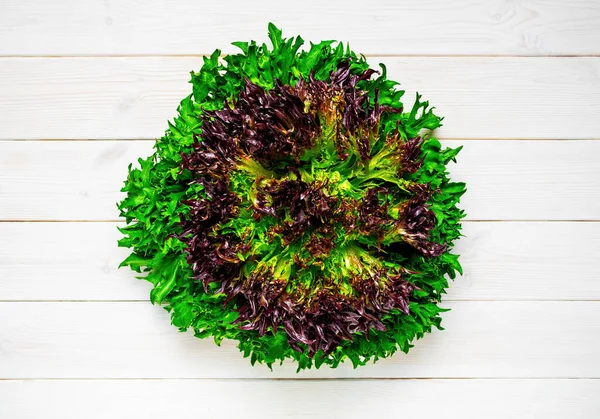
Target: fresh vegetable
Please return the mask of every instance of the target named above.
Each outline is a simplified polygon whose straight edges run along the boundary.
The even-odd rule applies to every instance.
[[[178,116],[155,146],[155,153],[130,170],[123,190],[128,196],[118,205],[127,222],[119,244],[134,251],[123,263],[152,283],[151,301],[170,310],[173,324],[183,331],[191,328],[199,338],[212,336],[218,344],[224,338],[238,340],[243,355],[269,366],[288,357],[297,361],[299,370],[325,364],[335,367],[348,358],[355,367],[391,355],[399,349],[407,353],[413,341],[441,324],[439,303],[449,282],[461,269],[457,256],[449,252],[458,236],[464,212],[456,207],[466,185],[449,181],[445,166],[457,156],[459,149],[444,149],[430,134],[442,121],[419,95],[410,109],[404,109],[397,83],[387,79],[385,65],[378,72],[369,67],[364,57],[328,40],[301,50],[302,38],[285,39],[275,26],[269,25],[270,46],[236,42],[242,53],[221,57],[217,49],[192,76],[193,93],[181,102]]]

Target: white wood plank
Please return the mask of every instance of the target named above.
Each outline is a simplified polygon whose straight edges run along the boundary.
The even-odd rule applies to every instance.
[[[600,252],[600,223],[480,222],[466,222],[463,228],[464,237],[457,244],[455,252],[460,254],[465,274],[452,283],[446,300],[600,300],[600,284],[597,271],[597,256]],[[104,301],[117,300],[148,300],[150,285],[145,281],[136,280],[134,273],[127,269],[117,269],[118,264],[128,255],[127,249],[117,248],[116,243],[121,236],[114,223],[0,223],[0,301],[86,300]]]
[[[377,0],[369,2],[335,0],[326,2],[310,0],[295,4],[265,0],[250,2],[231,0],[213,3],[178,0],[168,2],[127,0],[118,2],[85,0],[61,0],[50,2],[35,0],[3,0],[0,10],[0,55],[70,55],[187,54],[208,53],[218,47],[231,50],[230,42],[249,39],[266,40],[267,22],[272,21],[282,27],[288,35],[300,34],[309,40],[338,39],[350,42],[355,49],[364,53],[391,54],[508,54],[542,55],[572,54],[597,54],[600,19],[600,7],[595,0],[560,1],[534,0],[523,2],[491,2],[483,0],[464,0],[449,3],[442,0],[410,1]]]
[[[600,378],[600,325],[597,320],[600,315],[600,302],[446,302],[451,311],[443,314],[445,331],[437,331],[418,342],[409,355],[399,354],[364,368],[353,370],[350,363],[336,369],[311,370],[297,376],[293,363],[287,363],[271,372],[264,366],[252,367],[247,359],[243,359],[232,342],[224,342],[219,349],[211,340],[199,340],[190,333],[182,334],[169,324],[169,314],[161,308],[144,302],[131,303],[0,303],[0,378],[270,378],[284,377],[299,378],[383,377],[428,378]]]
[[[313,418],[424,417],[467,418],[554,418],[587,419],[593,417],[600,409],[600,380],[345,380],[333,382],[329,380],[127,380],[76,381],[0,381],[0,412],[5,418],[18,419],[49,417],[98,419],[165,418],[185,417],[191,414],[203,418],[275,418],[308,417]]]
[[[491,223],[477,222],[463,224],[463,237],[457,243],[454,252],[461,255],[461,262],[464,268],[464,275],[456,279],[451,285],[448,296],[450,300],[600,300],[600,280],[598,274],[598,256],[600,252],[600,223],[573,223],[553,222],[549,223],[509,222]]]
[[[202,58],[149,58],[0,58],[0,122],[4,126],[0,139],[66,139],[157,138],[163,135],[169,121],[175,117],[178,103],[191,92],[189,72],[202,66]]]
[[[390,78],[398,80],[407,91],[405,101],[407,106],[412,106],[415,90],[420,91],[446,118],[437,135],[447,138],[490,139],[600,139],[595,122],[600,111],[600,58],[533,58],[511,57],[498,58],[450,57],[373,57],[368,60],[374,68],[381,62],[387,65]],[[175,116],[178,103],[192,91],[188,83],[190,70],[201,68],[201,57],[158,57],[100,58],[5,58],[0,60],[0,139],[150,139],[160,137],[167,126],[167,121]]]
[[[600,153],[600,141],[446,141],[445,144],[452,146],[463,144],[464,148],[458,158],[459,164],[448,166],[454,180],[466,182],[468,190],[462,200],[461,208],[466,209],[469,219],[478,220],[600,220],[600,166],[597,162],[597,157]]]
[[[117,240],[123,236],[117,229],[118,223],[6,223],[0,223],[0,301],[77,300],[148,300],[152,284],[135,278],[136,274],[128,269],[118,269],[118,265],[130,254],[129,250],[117,247]]]
[[[445,141],[447,145],[454,147],[465,144],[457,163],[450,166],[454,181],[466,181],[469,189],[460,206],[467,211],[469,220],[600,220],[600,167],[597,163],[597,157],[600,153],[600,141]],[[0,220],[117,220],[118,212],[114,203],[123,197],[119,191],[126,176],[126,166],[151,153],[151,141],[77,141],[23,142],[7,141],[0,143]]]
[[[66,220],[118,219],[118,211],[115,203],[125,196],[119,192],[127,176],[127,166],[152,153],[153,142],[148,141],[102,142],[0,142],[0,219],[25,220],[45,219]]]

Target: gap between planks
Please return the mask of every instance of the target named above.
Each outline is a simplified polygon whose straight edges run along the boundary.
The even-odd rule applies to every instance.
[[[381,53],[360,54],[366,58],[375,58],[379,57],[386,58],[534,58],[599,58],[600,54],[537,54],[533,55],[523,54],[456,54],[403,54]],[[61,55],[18,55],[14,54],[10,55],[0,55],[0,59],[58,59],[115,58],[201,58],[210,56],[213,52],[205,53],[181,54],[87,54]],[[235,55],[235,52],[230,54],[221,54],[218,58],[223,58],[229,55]]]
[[[555,142],[596,141],[600,141],[600,137],[594,138],[561,139],[551,138],[538,138],[524,139],[500,137],[494,138],[469,138],[447,137],[440,137],[433,135],[432,138],[435,138],[441,141],[455,141],[474,142],[497,141],[521,141],[525,142],[534,141],[538,141],[543,142],[548,141]],[[84,142],[88,141],[99,142],[139,141],[141,142],[156,141],[158,140],[155,138],[135,138],[123,140],[119,139],[97,138],[38,138],[32,139],[19,139],[15,140],[5,139],[0,139],[0,143],[25,142]]]
[[[516,220],[508,219],[479,219],[475,220],[471,219],[472,220],[462,220],[461,223],[596,223],[600,222],[600,219],[583,220],[573,219],[520,219]],[[0,223],[109,223],[124,222],[124,218],[118,218],[116,219],[88,220],[71,220],[67,219],[45,220],[37,220],[1,219]]]
[[[600,302],[600,299],[533,299],[510,299],[486,298],[472,299],[456,298],[456,297],[451,300],[443,300],[438,303],[443,304],[446,302],[496,302],[519,303],[537,302],[548,303],[558,302],[575,303],[596,303]],[[90,303],[147,303],[151,301],[148,299],[112,299],[96,300],[92,299],[80,300],[68,300],[46,299],[36,299],[34,300],[0,300],[0,304],[7,303],[30,303],[34,304],[43,303],[81,303],[85,304]],[[460,281],[460,276],[456,279]],[[160,307],[165,307],[167,306],[160,305]],[[452,284],[448,287],[451,288]]]
[[[599,381],[600,377],[579,377],[575,376],[573,377],[482,377],[417,377],[413,378],[403,377],[341,377],[337,378],[333,377],[325,377],[321,378],[309,377],[300,377],[296,378],[288,377],[276,377],[272,378],[262,377],[246,377],[200,378],[186,377],[178,378],[170,377],[160,378],[162,377],[148,378],[121,377],[113,378],[101,377],[95,378],[91,377],[73,378],[58,377],[56,378],[47,377],[29,378],[0,378],[0,381],[14,381],[18,382],[27,381],[196,381],[200,382],[231,381],[261,382],[272,381],[287,381],[291,382],[302,381],[322,382],[337,381],[446,381],[504,381],[509,380],[546,381],[550,380],[565,381]]]

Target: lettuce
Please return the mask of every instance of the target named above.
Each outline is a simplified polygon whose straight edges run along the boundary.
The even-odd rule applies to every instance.
[[[450,253],[453,241],[458,237],[464,212],[456,207],[466,185],[449,181],[446,166],[461,149],[444,149],[430,134],[442,121],[419,95],[411,109],[405,113],[397,83],[387,79],[385,65],[379,72],[369,68],[364,57],[328,40],[301,50],[302,38],[285,39],[275,26],[268,25],[272,46],[235,42],[242,52],[219,59],[220,50],[205,59],[201,71],[192,74],[193,93],[180,103],[179,114],[163,137],[156,142],[154,155],[139,160],[140,168],[131,167],[123,190],[128,195],[118,206],[127,223],[119,244],[133,250],[124,263],[154,285],[150,300],[170,310],[173,324],[183,331],[191,328],[199,338],[212,336],[218,344],[224,338],[238,340],[243,355],[269,366],[288,357],[297,361],[299,370],[325,364],[335,367],[348,358],[355,367],[402,351],[407,352],[415,339],[441,324],[439,303],[449,282],[461,269],[457,256]]]

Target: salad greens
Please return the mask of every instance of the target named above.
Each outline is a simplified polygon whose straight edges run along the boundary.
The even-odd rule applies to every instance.
[[[446,166],[461,150],[444,148],[430,134],[442,121],[418,94],[413,106],[405,110],[397,83],[387,79],[386,68],[370,69],[365,59],[339,43],[327,40],[304,49],[301,37],[286,39],[273,24],[269,25],[270,46],[236,41],[241,53],[220,57],[220,50],[205,58],[201,70],[190,75],[194,92],[180,103],[179,114],[163,137],[156,142],[154,154],[130,169],[119,208],[127,223],[119,244],[133,250],[124,263],[154,285],[150,299],[170,311],[173,324],[183,331],[191,328],[199,338],[212,336],[217,344],[224,338],[237,340],[244,356],[269,366],[288,357],[297,361],[298,370],[324,364],[335,367],[348,358],[355,367],[409,349],[414,341],[441,324],[439,305],[449,279],[462,272],[457,255],[450,253],[453,241],[460,236],[460,220],[465,213],[456,207],[466,185],[449,181]]]

